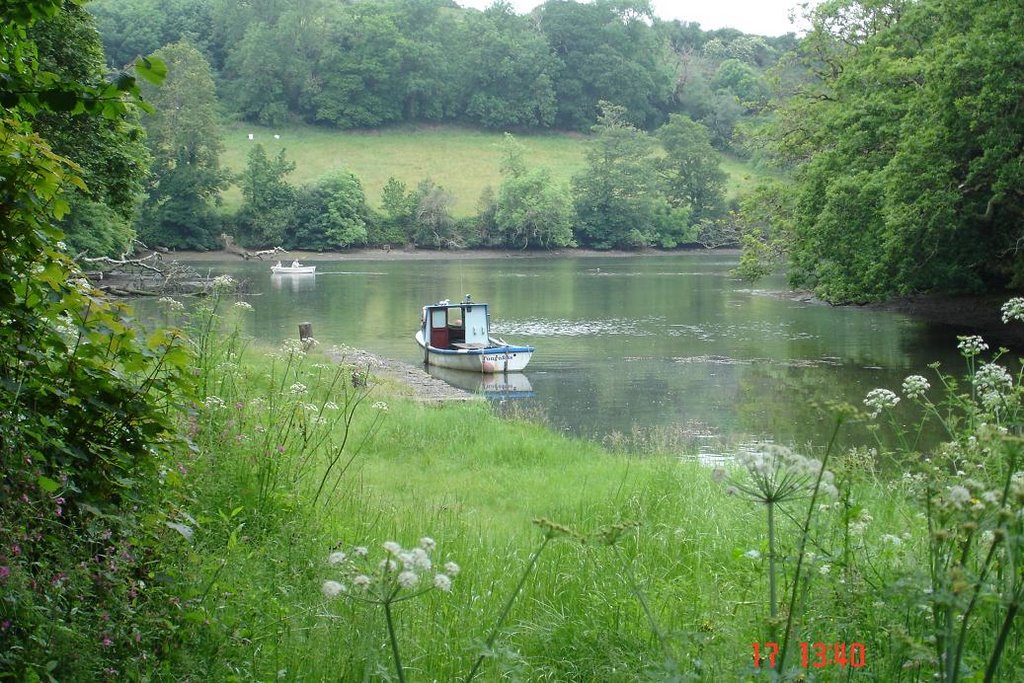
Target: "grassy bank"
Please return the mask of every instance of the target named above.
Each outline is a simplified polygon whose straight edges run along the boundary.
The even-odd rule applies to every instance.
[[[231,123],[223,130],[225,149],[221,164],[236,172],[243,170],[251,143],[248,139],[249,132],[273,156],[282,148],[297,167],[288,180],[297,185],[314,181],[329,171],[340,168],[353,171],[361,180],[368,202],[373,206],[378,206],[381,191],[390,176],[396,177],[411,189],[428,177],[454,194],[454,215],[461,217],[476,213],[478,200],[486,187],[497,188],[501,181],[499,169],[502,134],[449,126],[406,127],[365,131],[341,131],[304,125],[275,129]],[[528,165],[547,167],[555,181],[565,183],[583,167],[583,149],[579,135],[553,133],[519,137],[527,151],[525,159]],[[241,203],[240,191],[235,186],[224,196],[229,207]]]
[[[251,349],[237,335],[206,335],[196,321],[204,401],[187,424],[195,447],[167,481],[181,490],[179,559],[167,570],[181,598],[180,654],[167,674],[204,680],[513,680],[550,681],[738,680],[765,675],[773,663],[801,680],[966,680],[991,668],[1005,678],[1022,649],[1010,606],[1020,590],[1020,520],[1011,513],[1024,499],[1016,464],[1020,446],[974,417],[951,454],[974,478],[947,467],[946,452],[902,480],[883,481],[874,474],[878,451],[831,452],[828,434],[804,456],[782,449],[738,456],[735,468],[718,473],[669,453],[627,454],[559,436],[533,423],[495,418],[486,403],[432,405],[411,401],[359,368],[290,343],[274,351]],[[206,304],[228,328],[246,309],[214,300]],[[881,393],[868,404],[876,418],[895,417],[896,397]],[[926,381],[905,388],[907,399],[922,399]],[[836,421],[862,418],[839,409]],[[1019,389],[1001,394],[1019,402]]]
[[[256,142],[262,144],[271,157],[283,149],[296,166],[288,180],[295,185],[313,182],[331,170],[342,168],[353,171],[361,180],[368,202],[375,207],[379,205],[381,190],[392,175],[412,189],[422,180],[429,178],[454,194],[453,213],[458,217],[474,215],[482,192],[488,187],[495,189],[501,184],[500,150],[503,134],[451,126],[405,127],[364,131],[341,131],[305,125],[271,128],[231,122],[223,128],[225,149],[220,162],[235,173],[244,170],[249,149]],[[573,133],[548,133],[516,136],[526,149],[525,161],[531,167],[547,167],[554,182],[568,184],[571,178],[584,168],[584,136]],[[735,157],[722,157],[722,168],[729,176],[727,195],[731,199],[754,185],[765,175],[753,166]],[[236,209],[242,199],[237,185],[224,193],[226,208]],[[247,139],[250,133],[254,135],[252,143]]]

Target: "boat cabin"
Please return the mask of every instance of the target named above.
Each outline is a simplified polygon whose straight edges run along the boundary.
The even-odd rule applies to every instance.
[[[447,300],[424,307],[424,323],[430,346],[441,349],[452,348],[483,348],[489,345],[488,327],[489,323],[488,308],[487,304],[473,302],[467,294],[462,303],[450,304]]]

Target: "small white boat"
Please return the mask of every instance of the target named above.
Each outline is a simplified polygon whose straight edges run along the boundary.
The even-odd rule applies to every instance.
[[[302,266],[299,261],[295,260],[290,266],[285,266],[279,261],[271,267],[272,274],[279,275],[289,274],[296,275],[308,275],[315,274],[316,266]]]
[[[488,304],[474,302],[468,294],[462,302],[452,304],[447,300],[422,307],[421,328],[415,334],[416,341],[423,351],[425,364],[438,367],[482,373],[505,373],[522,371],[531,359],[535,347],[511,345],[499,338],[490,336]]]

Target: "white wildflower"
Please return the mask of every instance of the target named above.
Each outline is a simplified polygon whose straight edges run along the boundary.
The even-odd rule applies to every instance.
[[[250,303],[243,301],[237,301],[234,305],[235,308],[245,311],[254,311],[253,307]]]
[[[331,401],[327,401],[324,406],[325,409],[330,410],[338,410],[338,406],[335,402]]]
[[[437,574],[434,576],[433,583],[434,587],[444,592],[450,592],[452,584],[451,578],[445,574]]]
[[[973,358],[989,348],[981,336],[974,335],[968,336],[958,336],[958,349],[965,358]]]
[[[406,589],[414,588],[419,583],[419,576],[415,572],[406,570],[400,573],[397,578],[399,586]]]
[[[1001,308],[1002,314],[1002,320],[1004,324],[1008,324],[1011,320],[1024,321],[1024,297],[1014,297],[1004,303]]]
[[[183,303],[173,298],[164,296],[158,299],[158,303],[165,306],[170,310],[175,311],[182,311],[185,307]]]
[[[340,564],[345,561],[346,557],[347,557],[345,553],[341,551],[337,551],[330,554],[328,558],[328,564],[334,566]]]
[[[353,555],[357,557],[364,558],[368,556],[369,552],[368,548],[364,546],[358,546],[352,549]]]
[[[352,580],[353,585],[357,588],[364,590],[368,589],[372,582],[371,578],[368,575],[360,574],[353,577]]]
[[[952,506],[958,509],[962,508],[964,504],[968,503],[971,499],[970,490],[963,486],[956,485],[949,488],[947,497]]]
[[[223,274],[218,276],[213,279],[212,284],[214,289],[223,291],[232,289],[235,286],[236,282],[230,275]]]
[[[387,412],[389,408],[387,403],[383,401],[376,401],[372,407],[382,412]]]
[[[208,396],[204,401],[204,405],[209,409],[213,410],[225,407],[225,401],[219,397],[215,396]]]
[[[424,570],[430,570],[432,566],[432,563],[428,554],[423,548],[415,548],[410,553],[412,558],[411,565],[416,568]]]
[[[974,378],[975,385],[982,394],[990,392],[994,392],[1003,393],[1012,388],[1013,380],[1009,372],[1003,367],[999,365],[991,363],[985,363],[976,372]]]
[[[454,562],[450,561],[444,564],[444,572],[450,577],[456,577],[460,573],[461,569],[459,565]]]
[[[342,584],[336,581],[330,580],[326,580],[322,585],[321,589],[324,596],[330,599],[334,598],[346,591],[346,587]]]
[[[877,388],[871,390],[867,395],[863,402],[871,411],[870,418],[875,418],[885,409],[892,409],[899,403],[900,399],[895,393],[890,390],[881,388]]]
[[[299,383],[293,383],[290,388],[291,393],[298,395],[306,393],[307,389],[306,385]]]
[[[993,506],[999,506],[1002,501],[1002,496],[1000,492],[993,490],[989,490],[981,494],[981,500]]]
[[[419,542],[421,548],[428,552],[432,552],[436,547],[436,542],[432,538],[428,537],[422,537]]]
[[[401,546],[397,542],[391,541],[385,541],[383,545],[384,550],[390,554],[398,556],[402,551]]]
[[[899,536],[892,534],[883,534],[881,537],[881,542],[889,544],[895,547],[902,545],[903,540]]]
[[[757,549],[752,549],[745,552],[744,556],[750,559],[756,560],[761,558],[761,554]]]
[[[903,392],[907,398],[914,399],[923,397],[926,391],[930,388],[930,384],[927,379],[919,375],[911,375],[906,377],[902,385]]]
[[[831,570],[831,565],[827,563],[821,565],[818,569],[819,574],[824,575],[828,575]]]

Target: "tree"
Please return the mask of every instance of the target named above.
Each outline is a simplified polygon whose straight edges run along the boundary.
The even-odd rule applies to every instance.
[[[296,197],[294,188],[284,178],[296,168],[294,163],[287,160],[283,148],[274,159],[268,158],[262,145],[257,142],[249,152],[247,166],[240,179],[240,183],[244,202],[236,218],[243,239],[248,245],[269,247],[282,244],[285,233],[294,216]]]
[[[97,27],[103,39],[104,49],[109,64],[116,67],[131,63],[140,55],[148,55],[166,45],[186,38],[205,48],[209,43],[210,9],[208,0],[94,0],[86,5],[90,13],[96,17]]]
[[[559,106],[555,125],[562,128],[585,130],[593,123],[598,113],[600,100],[613,102],[626,108],[629,122],[642,127],[653,126],[660,122],[672,95],[673,75],[669,65],[667,40],[649,25],[653,14],[649,0],[600,0],[586,4],[569,0],[548,0],[538,10],[539,24],[562,67],[554,83]]]
[[[113,118],[84,116],[63,110],[39,112],[34,119],[33,128],[48,140],[53,150],[79,164],[79,175],[88,189],[68,188],[69,210],[61,222],[66,242],[74,253],[84,252],[94,256],[121,254],[128,250],[135,233],[132,224],[151,159],[143,141],[143,131],[134,114]],[[35,25],[27,35],[38,47],[39,66],[63,79],[96,85],[102,83],[105,70],[102,48],[90,15],[76,5],[69,5],[64,11]]]
[[[419,246],[428,246],[439,249],[460,246],[455,221],[452,217],[450,211],[454,198],[452,194],[429,179],[424,179],[419,183],[415,193],[416,202],[413,240]]]
[[[407,78],[403,65],[408,41],[398,30],[390,10],[382,4],[368,3],[357,6],[343,5],[329,20],[325,43],[304,96],[315,120],[329,122],[341,128],[372,127],[401,120],[406,89],[404,84]]]
[[[720,168],[720,155],[712,146],[707,128],[683,115],[671,114],[668,122],[657,131],[657,135],[666,153],[659,163],[669,201],[676,208],[689,207],[691,224],[718,217],[724,209],[724,189],[727,176]]]
[[[326,175],[310,187],[300,191],[297,216],[286,240],[286,247],[317,250],[336,250],[365,244],[367,240],[367,221],[369,212],[361,185],[357,177],[349,171],[337,170]]]
[[[223,148],[219,133],[216,93],[209,64],[196,48],[184,41],[164,47],[155,54],[167,64],[170,74],[161,88],[147,93],[158,112],[144,120],[148,135],[148,144],[154,159],[153,171],[139,224],[139,234],[152,246],[206,249],[216,245],[219,221],[214,211],[220,192],[228,184],[228,175],[219,168],[219,156]]]
[[[174,425],[167,407],[189,399],[188,353],[176,335],[162,332],[143,341],[123,308],[92,287],[65,250],[58,221],[68,212],[67,186],[88,193],[75,163],[57,154],[34,126],[39,113],[122,118],[140,101],[136,74],[159,81],[160,64],[155,60],[140,62],[142,69],[114,74],[113,80],[75,80],[75,63],[58,70],[43,69],[36,43],[28,36],[37,22],[76,20],[62,14],[75,8],[57,0],[22,0],[0,4],[0,242],[0,499],[0,547],[4,548],[2,608],[4,616],[0,669],[15,680],[99,680],[115,670],[139,674],[132,665],[171,645],[156,630],[143,627],[137,641],[128,636],[139,624],[156,623],[156,605],[166,605],[167,597],[154,582],[140,580],[163,559],[155,552],[167,515],[154,503],[158,466],[172,462]],[[116,572],[98,558],[116,560],[109,548],[118,548]],[[124,635],[117,648],[109,647],[109,633]],[[67,58],[88,57],[69,51]]]
[[[404,182],[390,176],[381,191],[381,209],[382,215],[379,221],[379,229],[375,239],[371,239],[371,243],[384,245],[394,243],[401,244],[407,242],[411,235],[412,223],[416,208],[416,198],[413,193],[409,192]]]
[[[815,67],[813,79],[801,84],[803,96],[793,98],[777,118],[775,134],[777,149],[799,164],[795,189],[798,198],[789,247],[793,283],[813,289],[832,302],[863,301],[927,291],[960,292],[1003,286],[1024,270],[1019,248],[1019,224],[1024,215],[1024,198],[1018,189],[1023,181],[1024,113],[1019,105],[1024,92],[1024,55],[1017,49],[1024,8],[1011,0],[997,0],[970,11],[952,0],[876,0],[868,2],[845,1],[821,5],[813,14],[813,29],[802,45],[809,63]]]
[[[466,20],[465,40],[467,44],[465,56],[466,74],[463,82],[466,116],[486,127],[497,129],[550,127],[554,123],[556,111],[554,80],[558,65],[544,37],[526,17],[516,15],[508,3],[497,2],[481,14],[473,13]]]
[[[505,155],[502,172],[506,176],[498,191],[494,219],[496,228],[505,245],[525,249],[531,246],[544,248],[563,247],[573,244],[573,212],[571,198],[566,190],[557,186],[552,180],[548,171],[542,168],[528,170],[523,160],[524,149],[512,135],[506,134],[504,143]]]
[[[603,101],[600,116],[586,150],[587,169],[572,179],[578,223],[577,239],[582,244],[596,249],[637,248],[652,244],[663,233],[668,236],[672,228],[680,226],[678,212],[673,212],[660,189],[654,152],[656,143],[653,138],[626,122],[624,108]]]

